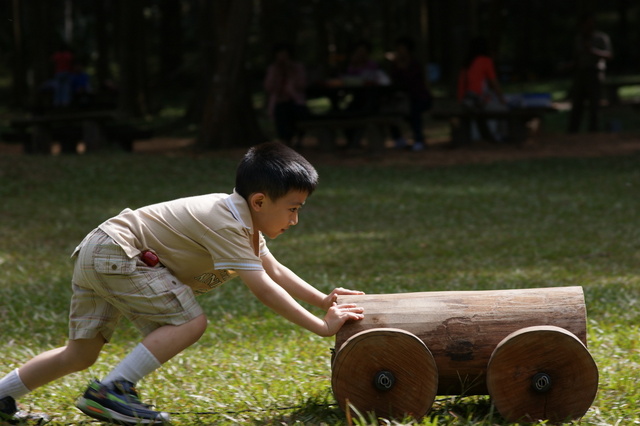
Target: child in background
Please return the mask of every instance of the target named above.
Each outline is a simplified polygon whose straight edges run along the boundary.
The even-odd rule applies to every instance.
[[[295,60],[293,47],[285,43],[275,45],[273,62],[268,67],[264,82],[264,87],[267,94],[267,110],[269,117],[273,119],[277,136],[280,141],[288,145],[294,144],[299,141],[294,140],[298,134],[297,123],[309,114],[306,104],[306,97],[305,90],[307,85],[305,67],[301,62]]]

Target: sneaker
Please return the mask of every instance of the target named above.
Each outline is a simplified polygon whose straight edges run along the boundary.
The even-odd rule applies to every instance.
[[[151,405],[145,404],[140,401],[133,383],[124,380],[120,380],[104,385],[94,379],[90,384],[83,396],[77,400],[76,405],[83,413],[98,420],[118,424],[130,425],[145,424],[164,424],[169,422],[169,413],[155,411],[150,409]]]
[[[40,413],[32,413],[21,410],[19,410],[14,399],[10,395],[0,399],[0,424],[9,424],[13,425],[24,424],[30,424],[41,425],[50,421],[50,419],[47,415]]]

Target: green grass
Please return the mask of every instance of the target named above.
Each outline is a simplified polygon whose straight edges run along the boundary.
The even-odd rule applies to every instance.
[[[525,288],[576,285],[584,286],[588,313],[588,338],[590,351],[599,366],[600,382],[597,399],[583,419],[583,425],[640,424],[637,406],[640,395],[640,176],[639,156],[595,159],[555,159],[429,169],[414,167],[341,167],[318,164],[322,184],[302,210],[299,225],[269,244],[273,254],[303,277],[326,292],[337,285],[361,289],[368,293]],[[197,158],[130,155],[107,153],[99,155],[46,157],[0,157],[0,323],[2,339],[0,374],[5,374],[35,354],[65,344],[71,269],[69,256],[76,244],[96,225],[123,209],[188,195],[231,191],[237,158],[220,154]],[[256,301],[238,279],[200,298],[211,323],[202,339],[139,384],[144,399],[173,414],[174,424],[347,424],[331,393],[330,358],[331,338],[321,338],[287,323]],[[37,390],[22,401],[26,406],[49,413],[58,423],[69,424],[88,420],[72,404],[91,378],[104,376],[140,339],[130,324],[123,323],[94,366]],[[474,397],[440,397],[421,425],[490,425],[503,423],[486,396]],[[368,415],[353,418],[356,424],[370,424]]]

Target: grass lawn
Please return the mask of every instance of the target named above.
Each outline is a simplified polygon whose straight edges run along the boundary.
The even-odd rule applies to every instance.
[[[528,288],[583,285],[588,313],[588,347],[599,367],[600,381],[597,399],[582,421],[588,425],[639,424],[640,362],[640,156],[593,159],[555,159],[441,168],[318,165],[322,184],[301,211],[300,224],[268,245],[274,254],[294,271],[326,292],[338,285],[360,289],[370,293]],[[70,253],[88,231],[120,210],[189,195],[232,190],[237,157],[217,156],[190,158],[109,153],[97,155],[45,157],[0,157],[0,326],[2,339],[0,375],[11,371],[36,353],[65,344],[71,270]],[[173,414],[174,424],[347,424],[331,393],[330,354],[333,338],[321,338],[286,322],[263,307],[237,279],[200,298],[211,323],[202,339],[139,384],[143,399]],[[72,404],[91,378],[104,376],[139,340],[136,330],[124,322],[95,365],[86,371],[69,376],[25,396],[22,403],[34,410],[48,412],[60,425],[88,421]],[[489,425],[505,423],[491,407],[488,396],[474,397],[438,397],[433,410],[420,425]],[[367,424],[366,416],[353,422]]]

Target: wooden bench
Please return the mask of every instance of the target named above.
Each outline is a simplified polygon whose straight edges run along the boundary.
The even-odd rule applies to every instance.
[[[507,142],[521,143],[528,139],[534,132],[531,123],[535,120],[540,120],[548,113],[557,111],[552,108],[521,108],[504,111],[481,111],[458,108],[447,110],[435,110],[431,112],[431,118],[438,120],[445,120],[449,121],[451,130],[451,141],[453,145],[463,145],[471,142],[472,138],[471,132],[472,128],[472,123],[477,120],[499,120],[506,123],[507,133]]]
[[[152,136],[150,131],[140,129],[127,124],[119,123],[117,114],[113,111],[88,111],[80,112],[55,113],[15,119],[10,122],[11,130],[2,134],[2,139],[11,142],[19,142],[23,144],[25,152],[34,154],[39,153],[50,153],[51,145],[54,141],[60,142],[63,152],[75,152],[77,143],[81,141],[85,143],[87,151],[94,151],[106,146],[108,141],[114,141],[127,151],[132,151],[134,139],[146,139]]]
[[[403,120],[400,116],[391,114],[373,114],[329,113],[305,118],[297,123],[298,129],[311,133],[318,137],[320,148],[326,150],[334,150],[338,132],[349,130],[361,129],[363,132],[363,136],[368,142],[368,150],[373,153],[382,150],[390,126],[402,126]]]

